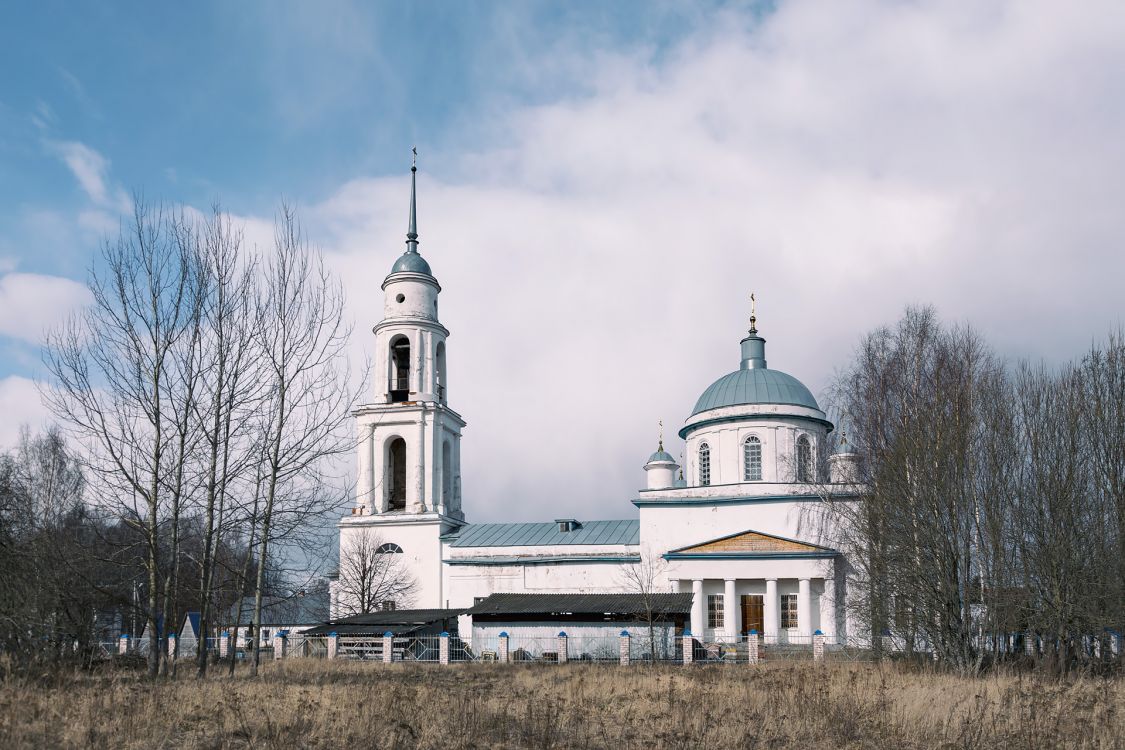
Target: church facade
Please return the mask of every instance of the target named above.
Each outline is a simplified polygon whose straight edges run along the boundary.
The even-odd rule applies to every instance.
[[[660,444],[644,465],[646,484],[632,500],[636,516],[620,520],[555,519],[539,523],[469,523],[462,508],[460,442],[465,420],[448,404],[446,365],[448,332],[438,318],[439,283],[417,248],[416,172],[413,168],[407,247],[383,282],[384,317],[375,327],[373,400],[355,410],[358,449],[356,505],[339,523],[342,561],[358,534],[374,534],[387,554],[395,554],[416,583],[409,599],[386,606],[466,609],[494,593],[637,593],[640,586],[652,591],[691,593],[690,631],[697,639],[733,641],[753,629],[770,639],[798,642],[818,630],[830,639],[855,634],[846,614],[850,569],[845,555],[824,544],[824,529],[811,521],[828,494],[837,502],[854,502],[853,454],[824,455],[833,426],[809,390],[796,378],[767,366],[764,338],[757,331],[755,317],[741,344],[736,369],[718,379],[700,395],[679,433],[686,446],[683,468]],[[333,591],[333,618],[348,609],[337,586]]]

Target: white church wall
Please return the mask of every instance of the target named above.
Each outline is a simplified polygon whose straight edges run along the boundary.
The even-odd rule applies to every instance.
[[[571,592],[594,593],[612,593],[629,591],[628,586],[624,579],[624,568],[628,563],[601,562],[597,563],[568,563],[521,565],[446,565],[450,606],[456,608],[472,606],[477,598],[483,598],[495,593],[562,593]]]
[[[442,531],[443,523],[436,514],[412,515],[408,513],[392,516],[374,516],[346,517],[339,523],[340,531],[341,556],[346,554],[352,538],[366,528],[377,535],[382,543],[394,543],[403,549],[403,562],[415,580],[416,588],[413,596],[407,601],[396,602],[396,608],[438,608],[446,606],[443,590],[440,535]],[[348,604],[340,601],[341,609]]]

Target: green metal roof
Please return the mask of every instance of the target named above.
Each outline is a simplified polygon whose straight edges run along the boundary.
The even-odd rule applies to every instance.
[[[391,273],[406,272],[410,272],[424,274],[429,276],[433,275],[430,267],[428,263],[419,253],[408,251],[398,258],[392,267]]]
[[[454,547],[505,547],[551,545],[639,545],[639,520],[609,520],[581,522],[577,528],[568,532],[559,531],[559,523],[506,523],[468,524],[441,538]]]
[[[737,370],[719,379],[706,389],[695,404],[692,415],[713,409],[729,406],[754,404],[796,405],[820,410],[818,404],[810,391],[799,380],[781,371],[762,368]]]
[[[675,458],[667,452],[662,450],[659,450],[651,455],[646,463],[661,462],[666,462],[675,463]]]

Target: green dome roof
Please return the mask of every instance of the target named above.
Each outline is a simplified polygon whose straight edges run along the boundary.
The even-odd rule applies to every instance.
[[[759,367],[735,371],[717,380],[700,396],[693,409],[692,416],[701,412],[726,406],[761,404],[794,405],[820,410],[818,404],[810,391],[797,379],[783,372]]]
[[[418,273],[432,276],[432,271],[426,260],[417,252],[407,251],[395,262],[391,269],[391,273],[406,272]]]
[[[675,460],[673,456],[667,452],[662,450],[659,450],[651,455],[646,463],[661,462],[668,462],[675,463]]]

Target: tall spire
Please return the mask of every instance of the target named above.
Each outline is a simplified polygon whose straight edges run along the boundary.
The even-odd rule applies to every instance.
[[[407,252],[412,253],[417,253],[418,239],[416,212],[416,174],[417,170],[416,165],[417,149],[413,146],[412,151],[411,184],[411,189],[409,219],[407,237]]]

